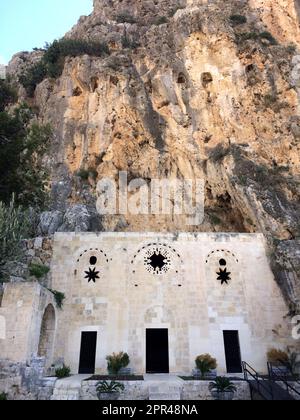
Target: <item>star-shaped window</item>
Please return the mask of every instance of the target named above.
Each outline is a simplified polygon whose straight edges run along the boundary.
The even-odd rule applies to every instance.
[[[101,278],[99,276],[99,271],[96,271],[96,268],[91,269],[90,267],[89,270],[90,271],[85,271],[86,276],[84,277],[89,280],[88,281],[89,284],[92,280],[95,284],[96,283],[96,279],[97,279]]]
[[[221,285],[226,284],[231,280],[231,276],[230,278],[231,273],[229,272],[227,272],[227,268],[223,269],[225,270],[221,269],[217,274],[218,276],[217,280],[220,281],[221,281]]]

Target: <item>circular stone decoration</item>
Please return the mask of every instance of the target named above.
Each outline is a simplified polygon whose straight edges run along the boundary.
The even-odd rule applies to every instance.
[[[145,256],[144,260],[147,271],[153,274],[159,275],[162,274],[166,273],[170,270],[171,266],[171,259],[170,254],[167,249],[163,248],[164,247],[156,246],[158,247],[148,249]]]

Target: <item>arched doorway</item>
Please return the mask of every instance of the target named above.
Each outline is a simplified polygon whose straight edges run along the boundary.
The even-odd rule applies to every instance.
[[[49,304],[45,310],[42,321],[41,328],[39,345],[38,352],[38,357],[45,357],[46,361],[46,369],[51,365],[52,359],[53,349],[55,330],[55,311],[53,305]]]

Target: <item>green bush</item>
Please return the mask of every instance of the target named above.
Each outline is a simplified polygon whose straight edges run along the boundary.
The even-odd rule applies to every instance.
[[[235,15],[230,16],[230,21],[234,26],[243,24],[247,23],[247,18],[245,16],[237,14],[233,14]]]
[[[56,369],[55,374],[55,375],[58,379],[62,379],[65,378],[70,377],[71,371],[70,367],[63,365],[63,367],[61,368]]]
[[[85,54],[92,56],[100,57],[106,54],[109,54],[109,50],[106,44],[100,42],[80,40],[78,39],[63,39],[59,40],[55,40],[51,45],[47,44],[46,46],[44,55],[40,61],[31,67],[20,76],[20,81],[26,90],[29,96],[33,96],[36,86],[46,78],[53,78],[55,79],[61,76],[63,70],[66,57],[74,57],[81,56]]]
[[[127,353],[121,352],[119,353],[114,353],[106,358],[106,359],[108,363],[108,371],[110,375],[117,375],[120,371],[122,368],[126,368],[129,364],[130,363],[130,359]]]
[[[0,78],[0,112],[3,112],[7,106],[16,102],[17,100],[17,94],[15,90],[6,82],[8,81],[2,80]]]
[[[44,277],[49,273],[50,269],[50,268],[44,265],[43,265],[32,263],[29,267],[29,271],[31,276],[35,277],[38,279],[40,279]]]
[[[26,91],[31,98],[34,94],[37,85],[43,81],[47,76],[47,68],[44,62],[40,61],[32,66],[21,75],[19,79],[20,83],[22,84]]]
[[[22,254],[22,249],[20,244],[22,239],[30,236],[32,227],[31,222],[30,212],[15,204],[14,196],[9,205],[7,205],[0,201],[0,267],[9,261],[18,259]]]
[[[270,32],[265,31],[260,33],[258,32],[247,32],[236,34],[236,39],[237,43],[242,43],[246,41],[251,40],[261,41],[266,40],[272,45],[277,45],[278,43],[277,41]]]
[[[277,41],[271,33],[267,31],[265,31],[259,34],[260,39],[269,41],[271,45],[277,45],[278,43]]]
[[[54,298],[56,302],[56,304],[59,309],[62,309],[65,298],[65,294],[56,290],[48,289],[54,296]]]
[[[87,181],[89,177],[89,171],[84,169],[81,169],[76,172],[76,176],[82,179],[82,180]]]
[[[3,392],[1,393],[0,394],[0,401],[8,400],[7,399],[7,394]]]
[[[82,168],[76,172],[76,176],[77,176],[83,180],[86,181],[91,177],[92,179],[96,179],[98,175],[98,174],[97,170],[93,168],[85,169]]]
[[[213,214],[212,214],[208,217],[210,217],[210,220],[213,225],[218,225],[222,224],[222,220],[217,216]]]
[[[235,385],[231,382],[229,378],[225,377],[217,377],[214,381],[210,383],[209,387],[210,391],[217,391],[218,393],[231,392],[235,392],[237,389]]]
[[[217,368],[217,363],[216,359],[212,358],[209,354],[204,354],[199,356],[198,356],[195,361],[196,366],[197,368],[201,373],[201,378],[204,379],[207,374],[211,371]]]
[[[15,193],[17,203],[26,206],[39,207],[44,208],[47,201],[47,189],[48,175],[43,166],[42,161],[49,144],[50,139],[52,135],[52,131],[49,125],[42,126],[35,123],[30,126],[30,121],[34,114],[32,110],[25,103],[15,109],[11,115],[6,112],[0,112],[0,200],[7,204],[10,202],[12,194]]]

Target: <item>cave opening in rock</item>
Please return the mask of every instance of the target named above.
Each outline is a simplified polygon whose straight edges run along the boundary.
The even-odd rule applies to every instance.
[[[178,84],[186,84],[187,81],[185,75],[182,73],[181,72],[178,76],[177,81]]]
[[[207,88],[209,84],[213,82],[213,78],[211,73],[210,72],[206,72],[202,74],[201,78],[203,87],[206,88]]]
[[[80,96],[82,95],[82,91],[80,87],[77,87],[73,89],[73,96],[76,97]]]

